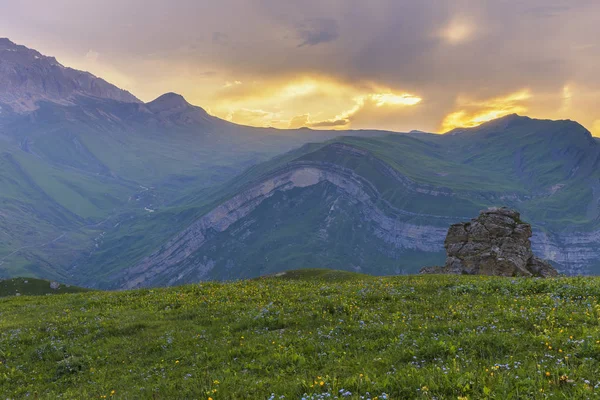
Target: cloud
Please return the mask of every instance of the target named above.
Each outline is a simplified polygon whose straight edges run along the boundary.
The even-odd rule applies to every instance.
[[[442,122],[441,131],[446,132],[455,128],[466,127],[473,127],[494,119],[511,114],[518,113],[526,113],[528,109],[527,103],[532,97],[531,93],[527,88],[519,91],[502,96],[483,100],[472,100],[466,97],[460,97],[457,102],[457,105],[460,109],[447,115]]]
[[[243,108],[241,109],[237,109],[230,112],[226,119],[232,122],[243,124],[264,127],[268,127],[273,126],[280,122],[278,119],[278,114],[276,113],[259,109],[247,109]]]
[[[297,47],[310,46],[314,46],[323,43],[331,42],[337,39],[339,35],[337,22],[333,19],[325,18],[315,18],[313,19],[308,19],[297,25],[296,29],[297,31],[297,35],[301,42]]]
[[[405,93],[400,95],[388,91],[383,93],[372,93],[359,95],[353,98],[354,103],[352,107],[341,112],[334,117],[329,119],[319,121],[309,122],[308,126],[314,128],[348,128],[359,115],[366,112],[370,114],[375,109],[384,109],[388,112],[398,113],[400,109],[405,109],[418,104],[423,100],[420,97]]]
[[[543,5],[539,6],[532,7],[526,10],[526,13],[541,18],[556,17],[560,16],[565,13],[570,11],[572,7],[567,6],[563,5]]]
[[[86,54],[85,57],[86,60],[93,63],[97,62],[99,58],[100,54],[97,52],[90,49]]]
[[[232,82],[227,80],[223,86],[224,88],[228,88],[239,85],[242,85],[242,82],[238,80],[236,80]]]
[[[315,128],[336,127],[344,127],[346,126],[351,122],[347,119],[340,119],[336,120],[329,120],[312,123],[308,126]]]
[[[450,22],[441,32],[440,36],[448,43],[454,45],[460,44],[465,42],[472,38],[475,32],[475,27],[473,23],[464,19],[458,18],[450,21]]]
[[[230,36],[222,32],[216,31],[212,33],[212,41],[214,44],[221,45],[225,46],[229,44],[230,40]]]
[[[442,0],[327,0],[282,1],[278,0],[226,0],[214,1],[180,0],[168,4],[161,0],[91,0],[84,2],[69,0],[5,1],[0,21],[4,34],[16,41],[57,57],[63,64],[88,70],[130,90],[142,99],[150,100],[165,92],[180,92],[195,103],[225,117],[235,109],[261,110],[276,113],[275,120],[284,128],[297,115],[311,114],[311,123],[338,123],[345,118],[335,118],[356,106],[355,97],[378,93],[413,93],[424,100],[412,107],[378,106],[370,99],[348,119],[352,128],[416,129],[437,132],[451,113],[457,122],[475,123],[480,112],[492,115],[496,109],[459,103],[457,99],[495,99],[522,88],[529,88],[533,97],[519,103],[530,116],[544,118],[572,118],[591,128],[600,117],[600,46],[593,44],[600,33],[600,3],[596,0],[510,0],[498,1]],[[223,89],[225,81],[244,83]],[[564,87],[568,85],[571,99],[565,101]],[[214,76],[204,75],[204,71],[217,71]],[[89,61],[82,57],[92,49]]]
[[[295,129],[303,127],[307,127],[311,125],[310,120],[310,114],[306,113],[308,114],[304,114],[293,117],[290,121],[288,125],[288,128],[293,129]]]

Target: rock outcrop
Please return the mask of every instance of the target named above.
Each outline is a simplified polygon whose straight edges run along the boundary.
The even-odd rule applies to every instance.
[[[444,244],[447,254],[446,262],[444,267],[427,267],[422,269],[420,273],[432,273],[511,276],[528,276],[549,277],[558,275],[556,270],[547,262],[536,257],[532,252],[530,238],[532,234],[531,225],[521,221],[519,212],[505,208],[491,208],[481,212],[479,217],[470,222],[455,224],[450,227]]]

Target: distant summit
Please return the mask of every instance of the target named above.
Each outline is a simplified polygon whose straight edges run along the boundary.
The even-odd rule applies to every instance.
[[[179,112],[194,107],[189,103],[187,102],[183,96],[176,93],[171,92],[162,95],[156,99],[146,104],[149,109],[153,112],[157,113],[164,112]]]
[[[170,92],[160,96],[154,100],[145,104],[148,110],[157,116],[161,124],[168,125],[193,125],[200,124],[204,126],[224,123],[224,121],[210,115],[202,108],[191,104],[180,94]]]
[[[43,55],[37,51],[14,43],[6,38],[0,38],[0,103],[7,104],[14,112],[24,112],[37,109],[39,101],[48,101],[61,104],[71,104],[77,96],[86,96],[132,103],[140,103],[142,102],[130,93],[115,86],[87,72],[77,70],[63,66],[55,58]]]
[[[463,128],[456,128],[443,134],[446,136],[469,135],[482,135],[495,133],[518,127],[522,127],[524,132],[543,131],[546,127],[551,125],[555,127],[560,124],[564,127],[564,132],[573,135],[577,135],[591,139],[592,135],[587,129],[580,124],[569,119],[561,120],[537,119],[519,115],[515,113],[504,116],[484,123],[475,127]]]

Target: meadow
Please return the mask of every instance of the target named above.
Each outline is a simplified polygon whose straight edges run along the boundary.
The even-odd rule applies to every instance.
[[[100,399],[356,399],[495,399],[528,398],[583,399],[600,397],[600,279],[591,277],[534,279],[463,276],[412,276],[376,277],[320,270],[308,270],[252,280],[226,283],[209,282],[178,287],[118,292],[90,292],[44,296],[16,296],[0,298],[0,398],[5,399]]]

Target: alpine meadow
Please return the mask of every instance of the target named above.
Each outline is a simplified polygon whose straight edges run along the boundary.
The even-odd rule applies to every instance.
[[[0,399],[389,400],[420,399],[600,399],[600,74],[599,25],[600,3],[584,0],[539,0],[492,2],[420,0],[304,0],[102,0],[0,0]]]

